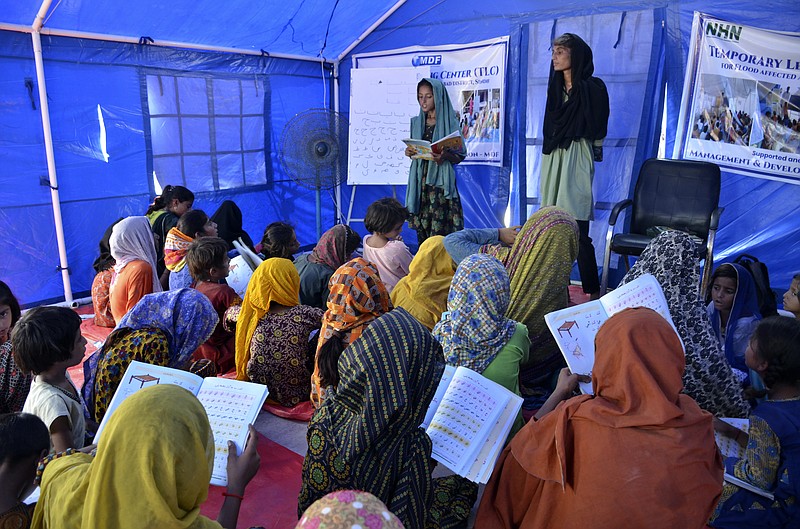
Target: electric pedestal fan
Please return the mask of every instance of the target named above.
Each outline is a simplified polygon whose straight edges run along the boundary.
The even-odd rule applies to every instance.
[[[345,117],[334,111],[323,108],[314,108],[298,114],[287,122],[283,130],[279,159],[284,173],[301,186],[315,190],[316,206],[316,236],[318,241],[322,231],[322,217],[321,196],[322,190],[330,190],[344,182],[347,169],[347,145],[348,123]]]

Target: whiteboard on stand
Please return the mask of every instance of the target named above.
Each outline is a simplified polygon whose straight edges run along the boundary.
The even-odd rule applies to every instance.
[[[429,67],[409,68],[364,68],[351,70],[351,84],[347,184],[352,185],[406,185],[411,161],[404,153],[406,147],[402,140],[410,137],[410,119],[420,113],[417,101],[417,84],[422,78],[431,76]]]

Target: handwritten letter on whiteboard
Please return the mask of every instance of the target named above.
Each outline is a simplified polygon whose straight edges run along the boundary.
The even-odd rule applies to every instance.
[[[416,90],[417,82],[430,74],[429,68],[363,68],[351,70],[351,87],[348,168],[348,185],[380,184],[407,185],[410,159],[404,155],[405,145],[402,140],[410,137],[410,119],[419,114]]]

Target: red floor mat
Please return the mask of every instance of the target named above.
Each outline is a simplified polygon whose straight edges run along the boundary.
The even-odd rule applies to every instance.
[[[261,457],[261,466],[258,473],[247,487],[239,516],[237,527],[244,528],[262,526],[268,529],[284,529],[293,527],[297,522],[297,499],[300,489],[303,457],[259,434],[258,451]],[[201,514],[215,520],[224,499],[222,495],[224,488],[210,485],[208,501],[201,507]]]

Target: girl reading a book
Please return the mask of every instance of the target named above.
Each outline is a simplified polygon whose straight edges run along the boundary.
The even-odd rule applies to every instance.
[[[686,358],[686,368],[683,376],[685,392],[697,401],[700,407],[716,416],[733,417],[745,417],[750,409],[742,395],[741,385],[733,373],[715,336],[702,299],[699,292],[700,281],[698,248],[689,235],[677,230],[670,230],[660,234],[650,242],[634,265],[621,281],[623,285],[645,274],[652,274],[660,284],[667,302],[672,319],[684,345]]]
[[[526,326],[531,344],[528,360],[522,363],[520,377],[524,387],[545,386],[552,388],[552,381],[564,365],[562,356],[544,321],[544,314],[567,307],[568,298],[569,276],[578,251],[578,230],[574,218],[563,210],[556,207],[544,207],[532,215],[521,228],[511,248],[497,244],[483,245],[480,251],[498,258],[505,266],[510,279],[511,297],[506,316]]]
[[[507,271],[500,261],[493,257],[483,254],[474,254],[463,260],[456,271],[448,296],[447,309],[432,333],[442,346],[446,362],[451,365],[467,367],[500,384],[516,394],[521,395],[519,385],[519,364],[527,359],[530,343],[526,326],[510,319],[506,315],[510,299],[510,284]],[[512,437],[524,424],[520,411],[510,435]]]
[[[683,528],[704,526],[722,491],[722,466],[715,446],[711,415],[701,410],[692,398],[682,393],[683,349],[676,333],[664,318],[646,307],[618,312],[603,324],[596,337],[596,358],[591,376],[594,395],[573,396],[536,421],[529,422],[506,447],[485,490],[477,516],[475,527],[510,528],[614,527]]]
[[[465,493],[452,477],[432,481],[431,440],[420,427],[444,369],[441,348],[427,329],[403,309],[395,309],[370,323],[356,341],[343,351],[338,363],[339,383],[336,393],[328,396],[310,421],[307,435],[308,451],[303,464],[302,485],[298,500],[298,517],[317,500],[335,490],[353,489],[372,493],[409,528],[462,527],[477,496],[471,486]]]
[[[84,376],[83,396],[89,417],[99,424],[130,362],[134,360],[146,363],[181,369],[188,369],[193,352],[212,335],[219,318],[213,306],[206,296],[195,290],[186,288],[178,290],[150,294],[142,298],[137,304],[119,323],[106,340],[103,346],[90,356],[83,364]]]
[[[726,472],[756,487],[774,493],[774,501],[733,484],[726,483],[711,525],[717,528],[779,528],[800,526],[800,427],[800,320],[779,316],[764,319],[756,328],[745,354],[745,360],[748,368],[758,373],[767,387],[767,399],[756,407],[750,415],[748,433],[740,436],[747,439],[744,458],[730,458],[725,462]],[[717,426],[725,433],[727,428]]]
[[[410,168],[406,198],[406,206],[411,214],[408,225],[417,232],[418,243],[422,244],[431,235],[445,235],[464,228],[462,208],[457,188],[455,171],[453,166],[461,162],[466,156],[466,150],[456,151],[446,149],[440,154],[433,153],[433,160],[413,159]],[[417,97],[420,107],[420,114],[411,119],[410,134],[411,138],[435,142],[460,129],[459,121],[443,83],[437,79],[425,78],[417,84]],[[412,157],[417,153],[413,147],[406,147],[405,156]]]
[[[330,293],[317,343],[313,373],[311,379],[311,400],[315,407],[319,407],[330,388],[335,388],[339,382],[338,363],[342,351],[359,337],[370,323],[390,310],[392,306],[387,289],[381,280],[376,265],[360,257],[352,260],[339,267],[330,280]]]
[[[291,260],[281,258],[270,258],[263,262],[253,273],[241,305],[231,306],[225,313],[224,321],[226,329],[236,331],[236,350],[235,354],[236,378],[267,385],[272,399],[286,407],[292,407],[309,398],[310,384],[309,356],[311,348],[310,337],[320,326],[323,313],[321,309],[298,303],[300,288],[300,278]]]
[[[51,459],[44,467],[41,477],[41,495],[35,510],[31,527],[37,529],[75,529],[85,527],[136,527],[235,528],[246,486],[258,471],[260,460],[257,450],[257,433],[251,425],[249,439],[241,456],[230,442],[227,466],[228,482],[223,503],[216,522],[200,515],[200,506],[206,501],[213,465],[214,445],[212,432],[205,410],[195,396],[181,387],[166,384],[147,387],[124,400],[108,422],[94,456],[79,452]]]
[[[401,307],[405,309],[430,330],[432,330],[441,317],[446,308],[448,294],[455,270],[455,264],[443,244],[444,237],[440,235],[434,235],[421,244],[409,267],[409,274],[401,279],[396,285],[391,294],[391,300],[395,307]]]

